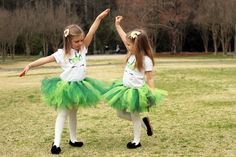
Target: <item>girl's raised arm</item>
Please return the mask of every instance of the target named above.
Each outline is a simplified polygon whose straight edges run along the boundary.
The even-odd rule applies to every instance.
[[[120,24],[120,23],[123,18],[122,16],[116,16],[115,21],[115,23],[116,29],[123,42],[127,49],[126,37],[126,34]]]
[[[52,56],[48,56],[46,57],[40,58],[37,60],[27,65],[24,69],[19,75],[19,77],[21,77],[25,75],[32,67],[37,67],[42,65],[48,63],[55,61],[55,60],[54,56],[50,55]]]
[[[85,47],[88,47],[90,44],[97,29],[100,24],[101,20],[105,17],[107,16],[110,11],[110,9],[107,9],[98,15],[93,23],[90,28],[89,31],[85,37],[84,40]]]

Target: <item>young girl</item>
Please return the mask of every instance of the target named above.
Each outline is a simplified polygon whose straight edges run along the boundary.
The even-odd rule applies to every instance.
[[[69,123],[70,137],[69,144],[74,147],[81,147],[83,144],[83,142],[78,142],[76,137],[77,117],[76,119],[77,108],[80,106],[87,107],[96,105],[105,89],[103,90],[104,85],[100,82],[94,79],[86,77],[86,57],[87,49],[102,19],[107,16],[110,10],[106,8],[106,10],[99,14],[90,28],[86,36],[84,36],[84,32],[79,26],[74,24],[70,25],[65,28],[63,37],[64,41],[64,48],[59,50],[50,56],[41,58],[27,65],[24,69],[19,75],[20,77],[25,75],[30,69],[36,67],[52,62],[56,61],[60,65],[63,70],[59,78],[43,79],[41,88],[43,99],[51,106],[57,109],[57,116],[55,126],[55,136],[54,141],[52,145],[51,152],[53,154],[58,154],[61,152],[60,143],[65,120],[69,117]]]
[[[152,48],[150,45],[148,37],[145,31],[141,29],[134,30],[126,34],[121,27],[120,23],[123,18],[122,16],[116,16],[115,23],[116,29],[127,49],[128,50],[126,62],[127,62],[124,73],[123,78],[123,82],[115,82],[111,87],[104,95],[109,105],[110,105],[117,110],[117,114],[119,117],[133,122],[134,130],[134,139],[127,144],[127,148],[131,149],[140,147],[141,145],[140,141],[141,133],[141,126],[147,130],[148,136],[152,136],[153,133],[148,117],[144,117],[141,121],[139,114],[140,112],[147,111],[152,106],[160,102],[163,98],[166,92],[158,89],[155,89],[154,85],[154,81],[152,71],[154,63],[153,52]],[[145,75],[147,80],[148,86],[145,82]],[[125,111],[129,110],[130,112]]]

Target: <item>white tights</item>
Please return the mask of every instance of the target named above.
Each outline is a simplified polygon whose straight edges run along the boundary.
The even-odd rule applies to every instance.
[[[67,117],[69,117],[69,123],[70,139],[72,142],[76,142],[77,141],[76,136],[77,120],[77,108],[73,108],[71,109],[57,109],[57,116],[55,124],[55,133],[54,146],[55,144],[58,148],[60,145],[61,137],[64,126],[65,120],[66,122]]]
[[[134,130],[133,129],[134,133],[134,140],[131,142],[138,144],[140,142],[141,132],[141,126],[146,129],[147,129],[146,126],[143,121],[140,117],[138,112],[130,113],[131,112],[121,111],[117,110],[117,116],[123,119],[128,120],[133,122]]]

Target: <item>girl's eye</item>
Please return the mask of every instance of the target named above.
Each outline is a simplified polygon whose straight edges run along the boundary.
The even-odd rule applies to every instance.
[[[76,43],[83,42],[83,40],[78,40],[80,41],[76,41]]]

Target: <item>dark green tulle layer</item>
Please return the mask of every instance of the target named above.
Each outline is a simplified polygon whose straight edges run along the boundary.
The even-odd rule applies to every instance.
[[[95,106],[99,101],[107,89],[105,84],[97,80],[90,78],[85,78],[84,80],[80,81],[73,81],[69,82],[64,80],[62,80],[59,78],[50,78],[52,79],[45,78],[42,82],[41,89],[43,100],[50,106],[57,108],[62,108],[83,107],[88,107]]]
[[[145,84],[143,87],[135,88],[124,87],[122,82],[114,82],[112,86],[110,88],[104,95],[104,96],[107,101],[109,105],[116,109],[121,110],[127,110],[127,109],[131,112],[141,112],[148,111],[150,107],[154,106],[161,103],[166,95],[167,95],[167,92],[163,90],[157,89],[155,89],[152,93],[150,90],[149,86]]]

